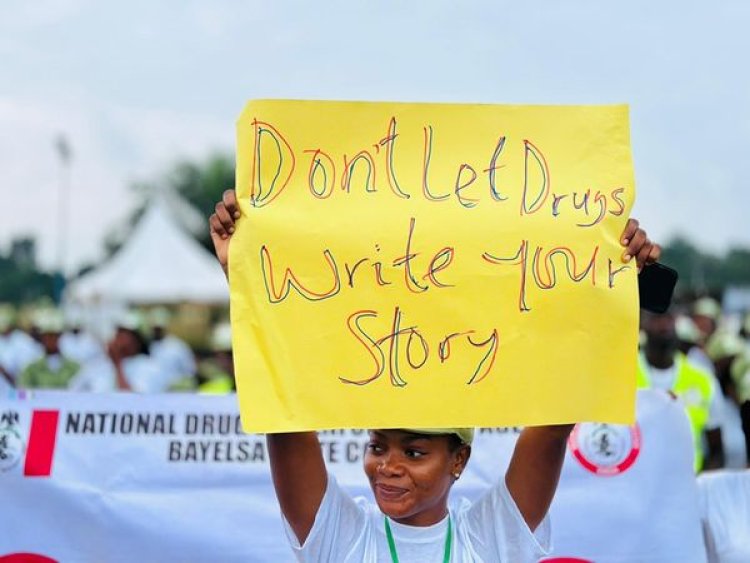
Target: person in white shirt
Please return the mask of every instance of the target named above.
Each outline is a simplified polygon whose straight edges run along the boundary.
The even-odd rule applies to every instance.
[[[150,312],[149,317],[151,332],[150,354],[153,359],[159,363],[170,383],[186,378],[194,378],[196,373],[196,363],[193,351],[183,340],[168,332],[170,314],[165,308],[159,307]]]
[[[710,373],[714,374],[714,368],[713,363],[706,353],[706,345],[717,329],[721,313],[721,306],[717,301],[710,297],[702,297],[693,304],[691,314],[691,319],[698,329],[700,335],[697,343],[688,351],[687,356],[689,361],[697,366]]]
[[[721,422],[722,414],[720,396],[721,391],[714,375],[693,364],[678,350],[679,342],[676,330],[676,319],[674,313],[670,311],[660,314],[641,311],[641,327],[647,336],[639,359],[638,384],[639,388],[652,388],[661,390],[678,396],[685,407],[693,428],[696,452],[695,461],[696,470],[721,468],[724,463],[724,455],[721,431]],[[705,457],[703,444],[704,438],[706,445]]]
[[[131,391],[141,393],[154,393],[166,391],[169,385],[169,377],[161,367],[149,354],[148,343],[144,334],[144,324],[141,316],[134,312],[128,312],[118,323],[115,334],[108,346],[107,356],[96,358],[84,365],[76,377],[71,380],[68,389],[75,391],[107,392],[112,391]]]
[[[77,315],[66,315],[66,330],[62,335],[59,343],[62,354],[66,357],[82,365],[105,356],[105,351],[103,346],[93,335],[86,331],[83,327],[82,319]]]
[[[713,363],[718,386],[720,390],[717,394],[721,405],[721,433],[725,456],[725,468],[746,468],[748,462],[745,440],[740,412],[740,400],[737,385],[731,374],[731,367],[736,359],[745,353],[745,344],[739,335],[726,329],[720,329],[714,333],[706,346],[706,353]]]
[[[9,306],[4,304],[0,306],[0,392],[4,395],[6,391],[15,387],[15,376],[9,368],[8,355],[8,345],[6,341],[6,334],[12,326],[12,319],[13,313]]]
[[[451,429],[371,430],[363,468],[371,484],[377,506],[362,498],[353,499],[342,490],[331,475],[326,476],[325,490],[306,538],[302,534],[292,506],[286,506],[280,495],[286,533],[297,558],[303,561],[536,561],[550,550],[550,524],[545,512],[532,512],[534,520],[529,524],[509,492],[521,476],[510,473],[511,482],[501,479],[474,503],[463,498],[449,507],[447,501],[452,484],[460,478],[471,452],[472,429]],[[318,445],[313,435],[276,435],[269,443],[282,450],[287,445]],[[274,480],[284,479],[290,469],[273,467]],[[567,436],[567,427],[557,427],[558,437]]]
[[[439,429],[390,429],[372,430],[364,461],[364,470],[370,482],[377,506],[349,498],[327,472],[316,432],[304,432],[266,435],[274,486],[292,548],[299,561],[374,562],[393,561],[448,561],[535,562],[549,550],[549,525],[546,515],[555,493],[572,424],[526,427],[519,437],[506,475],[474,504],[462,500],[457,508],[449,509],[448,500],[450,490],[465,468],[471,454],[472,430],[459,428]],[[241,216],[234,191],[227,190],[210,219],[211,236],[221,267],[227,272],[228,246],[236,221]],[[659,258],[660,248],[650,242],[636,220],[630,219],[623,234],[624,255],[636,258],[639,269]]]
[[[741,421],[745,442],[748,461],[748,467],[750,467],[750,352],[746,351],[745,353],[738,356],[734,359],[730,368],[730,373],[737,396],[739,407]]]
[[[4,379],[9,386],[14,386],[17,378],[27,366],[44,356],[44,348],[29,334],[16,325],[16,311],[11,305],[3,304],[0,308],[0,378]]]

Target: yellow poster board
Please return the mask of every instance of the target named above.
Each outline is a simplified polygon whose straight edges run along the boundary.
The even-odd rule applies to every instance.
[[[638,306],[635,264],[623,264],[620,240],[635,194],[626,106],[536,106],[337,102],[264,100],[249,102],[238,121],[237,192],[242,214],[230,246],[230,277],[233,344],[242,419],[246,431],[275,432],[338,428],[444,427],[526,425],[580,421],[632,422],[634,414]]]

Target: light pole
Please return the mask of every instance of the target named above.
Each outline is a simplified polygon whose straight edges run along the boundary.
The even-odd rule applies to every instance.
[[[70,195],[72,150],[66,136],[62,132],[55,138],[54,146],[60,162],[58,197],[57,252],[57,272],[55,276],[54,298],[58,305],[61,301],[66,279],[66,269],[69,199]]]

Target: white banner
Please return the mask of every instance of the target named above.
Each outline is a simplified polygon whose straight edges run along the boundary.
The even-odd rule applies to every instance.
[[[284,536],[270,478],[264,437],[242,434],[234,396],[95,394],[39,392],[0,402],[0,561],[7,563],[26,561],[11,554],[30,553],[59,562],[179,562],[293,561]],[[597,561],[704,561],[695,480],[692,475],[692,444],[686,418],[678,406],[664,396],[651,391],[639,393],[638,423],[634,428],[579,424],[572,438],[552,514],[554,555]],[[451,495],[474,498],[505,472],[518,433],[516,429],[478,429],[470,464]],[[321,448],[329,469],[353,495],[371,495],[361,467],[367,436],[364,431],[321,432]]]

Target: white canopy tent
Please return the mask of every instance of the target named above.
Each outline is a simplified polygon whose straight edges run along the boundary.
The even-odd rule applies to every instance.
[[[120,302],[131,305],[166,304],[186,301],[211,304],[223,304],[228,302],[228,289],[226,280],[217,260],[196,241],[179,227],[160,197],[151,203],[122,248],[107,262],[92,272],[71,283],[66,292],[66,301],[81,304],[104,302]]]
[[[81,323],[102,339],[108,338],[115,321],[127,307],[161,304],[165,305],[189,302],[213,305],[228,305],[228,285],[218,261],[184,230],[178,224],[164,198],[156,197],[150,204],[121,249],[107,262],[70,284],[65,291],[64,306],[67,315],[78,318]]]

